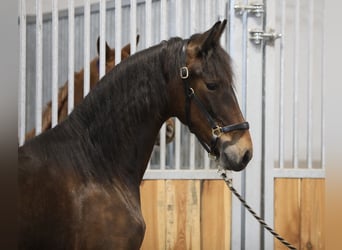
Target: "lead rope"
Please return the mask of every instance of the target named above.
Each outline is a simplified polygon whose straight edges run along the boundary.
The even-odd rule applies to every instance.
[[[219,169],[218,171],[221,176],[225,182],[228,187],[231,191],[241,202],[244,206],[259,222],[262,226],[266,229],[276,238],[283,244],[288,248],[294,250],[298,250],[288,242],[277,233],[269,226],[266,223],[262,218],[258,216],[235,189],[233,186],[232,182],[232,178],[228,176],[225,170],[221,170]]]

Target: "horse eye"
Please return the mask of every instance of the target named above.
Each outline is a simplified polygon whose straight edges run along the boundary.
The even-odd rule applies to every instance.
[[[206,83],[206,86],[209,90],[213,90],[212,91],[217,89],[218,88],[218,84],[214,83]]]

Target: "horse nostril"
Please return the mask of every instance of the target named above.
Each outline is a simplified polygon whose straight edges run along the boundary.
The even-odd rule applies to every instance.
[[[247,150],[244,155],[242,159],[242,164],[247,165],[248,163],[251,159],[252,155],[250,150]]]

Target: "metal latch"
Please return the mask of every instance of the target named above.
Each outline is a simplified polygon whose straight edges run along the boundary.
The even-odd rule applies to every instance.
[[[260,30],[251,30],[249,31],[250,35],[249,39],[255,44],[257,45],[261,44],[262,41],[264,41],[272,45],[276,39],[281,38],[283,34],[277,33],[272,29],[271,29],[267,32]]]
[[[242,15],[244,14],[244,12],[250,13],[257,17],[260,17],[264,12],[264,4],[262,3],[253,3],[245,5],[237,3],[234,7],[234,8],[237,14]]]

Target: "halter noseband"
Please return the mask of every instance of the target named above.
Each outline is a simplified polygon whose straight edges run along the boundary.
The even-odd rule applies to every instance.
[[[215,151],[218,139],[222,134],[237,130],[245,130],[249,129],[249,123],[246,121],[240,123],[229,125],[223,127],[219,126],[213,118],[208,111],[205,106],[195,93],[193,88],[190,87],[189,80],[189,71],[187,66],[182,66],[180,69],[180,76],[184,83],[184,88],[186,100],[185,105],[186,122],[187,122],[190,131],[195,134],[197,138],[208,153],[215,158],[217,158]],[[197,136],[193,131],[191,121],[191,114],[190,110],[191,106],[191,101],[193,100],[206,118],[211,127],[212,131],[212,137],[211,141],[209,145]],[[182,53],[182,60],[183,65],[186,65],[186,50],[187,42],[183,44]]]

